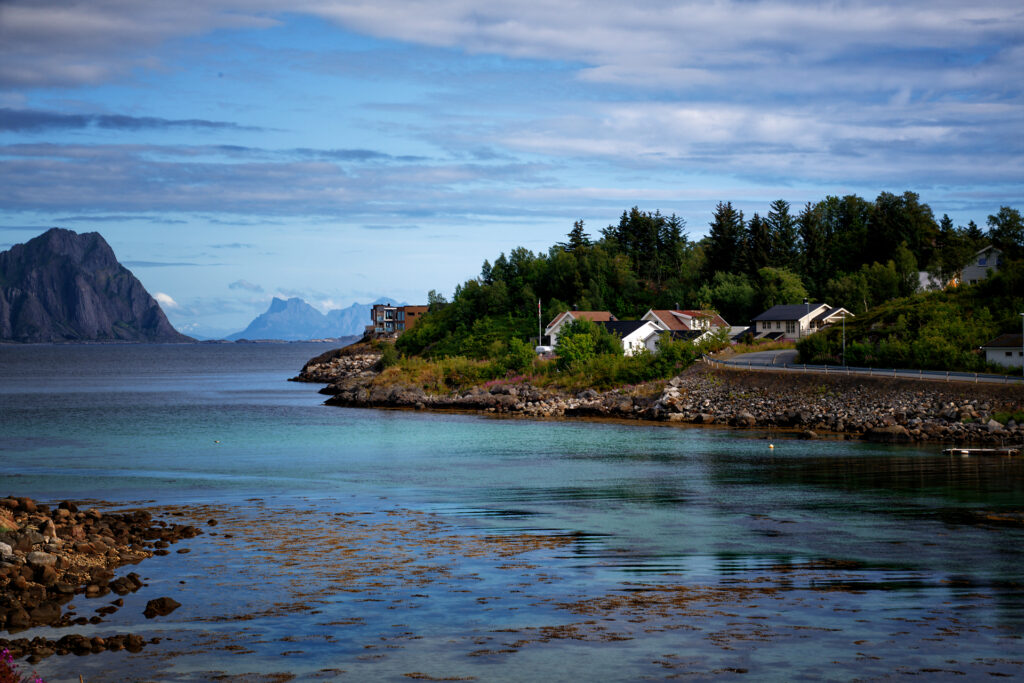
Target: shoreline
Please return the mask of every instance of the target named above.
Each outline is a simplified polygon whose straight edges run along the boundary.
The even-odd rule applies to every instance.
[[[592,419],[768,431],[795,438],[830,438],[859,439],[884,443],[1017,446],[1024,444],[1024,426],[1008,419],[1004,425],[993,417],[1017,414],[1024,408],[1024,387],[943,384],[913,379],[832,375],[766,373],[739,369],[721,369],[698,363],[668,381],[601,392],[589,388],[574,394],[549,387],[536,387],[525,381],[496,381],[445,395],[430,393],[410,384],[378,382],[377,355],[328,353],[310,360],[293,381],[322,384],[320,392],[329,396],[325,403],[333,406],[469,413],[538,419]]]

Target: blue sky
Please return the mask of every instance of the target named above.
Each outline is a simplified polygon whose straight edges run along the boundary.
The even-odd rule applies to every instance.
[[[476,274],[482,261],[519,245],[538,251],[561,239],[580,217],[594,233],[633,205],[685,217],[691,239],[704,235],[716,202],[730,200],[749,214],[782,197],[797,206],[834,194],[916,191],[940,215],[981,224],[1003,204],[1024,209],[1024,6],[1016,1],[815,2],[731,0],[708,2],[534,2],[279,0],[217,0],[152,3],[130,0],[4,0],[0,13],[0,249],[26,240],[51,226],[102,233],[182,331],[213,335],[240,330],[276,296],[300,296],[324,310],[387,295],[417,303],[433,288],[449,295],[456,284]]]

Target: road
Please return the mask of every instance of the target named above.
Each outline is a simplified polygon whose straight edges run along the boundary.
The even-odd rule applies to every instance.
[[[899,369],[867,368],[812,365],[796,365],[797,350],[775,350],[748,353],[718,358],[708,358],[711,362],[721,363],[725,367],[734,367],[757,370],[764,369],[795,372],[831,374],[860,375],[951,382],[989,383],[1004,384],[1019,384],[1024,382],[1020,375],[989,375],[982,373],[976,373]]]

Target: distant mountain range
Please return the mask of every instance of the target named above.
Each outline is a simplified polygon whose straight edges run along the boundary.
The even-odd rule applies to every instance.
[[[79,233],[54,227],[41,235],[0,254],[0,341],[27,342],[189,342],[193,340],[175,330],[157,303],[135,276],[118,262],[110,246],[98,233]]]
[[[366,326],[370,324],[370,312],[373,305],[383,303],[404,304],[392,298],[382,297],[368,304],[355,303],[344,309],[333,309],[324,314],[300,298],[281,299],[275,296],[266,312],[258,316],[243,331],[230,335],[225,338],[234,341],[241,339],[274,339],[292,341],[362,335]]]

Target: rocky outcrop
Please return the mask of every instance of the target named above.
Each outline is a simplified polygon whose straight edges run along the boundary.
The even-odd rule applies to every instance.
[[[111,248],[98,233],[78,233],[54,227],[38,237],[0,253],[0,341],[27,342],[74,342],[97,341],[148,342],[190,342],[191,338],[179,333],[173,328],[160,307],[134,275],[117,261]]]
[[[77,595],[87,599],[133,593],[145,585],[137,573],[131,572],[115,578],[118,569],[156,555],[167,555],[169,544],[198,535],[200,531],[193,526],[156,521],[149,512],[103,513],[94,508],[81,512],[73,502],[64,501],[55,510],[24,497],[0,498],[0,630],[15,632],[39,625],[62,627],[100,623],[104,617],[117,611],[125,602],[118,598],[102,606],[91,617],[79,616],[63,607]],[[139,649],[144,642],[138,636],[114,635],[101,639],[70,635],[53,642],[44,638],[13,640],[0,639],[0,645],[12,651],[16,656],[98,652],[110,649]],[[162,610],[174,607],[161,601],[158,606]]]
[[[420,387],[383,381],[375,369],[379,357],[373,354],[351,355],[332,352],[309,361],[298,379],[329,384],[321,392],[331,396],[325,403],[339,406],[457,410],[535,417],[579,417],[632,419],[785,431],[804,439],[829,434],[893,443],[932,442],[1008,445],[1024,443],[1024,427],[1010,419],[1004,424],[992,418],[997,414],[1019,412],[1024,404],[1024,387],[1003,387],[876,378],[855,378],[718,370],[699,364],[667,382],[601,392],[589,388],[574,394],[521,381],[495,381],[460,392],[429,394]]]

